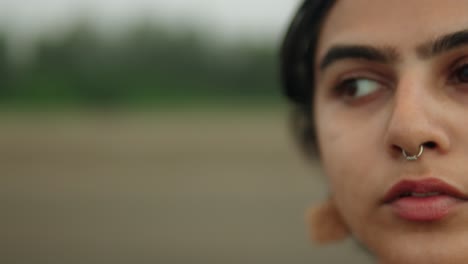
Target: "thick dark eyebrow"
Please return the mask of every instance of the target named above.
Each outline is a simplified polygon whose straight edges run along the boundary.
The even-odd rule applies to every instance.
[[[463,30],[456,32],[452,33],[439,37],[434,40],[424,44],[420,45],[417,49],[418,55],[422,58],[430,58],[452,50],[460,47],[468,45],[468,30]]]
[[[382,63],[388,63],[398,60],[398,55],[394,49],[388,48],[378,48],[370,46],[362,45],[336,45],[329,49],[326,54],[323,58],[320,64],[320,68],[322,71],[334,63],[341,60],[352,59],[358,59],[372,61]]]

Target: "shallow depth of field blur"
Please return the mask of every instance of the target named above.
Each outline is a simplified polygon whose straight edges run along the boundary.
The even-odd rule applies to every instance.
[[[316,162],[306,160],[295,147],[288,125],[290,107],[280,94],[278,72],[278,51],[280,40],[299,1],[287,1],[276,4],[270,1],[186,0],[133,1],[129,0],[51,1],[2,0],[0,4],[0,163],[3,171],[0,177],[0,263],[207,263],[370,263],[368,257],[351,241],[322,249],[308,242],[303,214],[308,206],[326,196],[326,188]]]

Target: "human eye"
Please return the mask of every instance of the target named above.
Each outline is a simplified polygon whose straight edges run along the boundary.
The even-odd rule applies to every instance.
[[[354,78],[350,78],[341,82],[336,86],[335,90],[338,96],[347,102],[353,102],[358,101],[362,99],[369,98],[376,94],[381,89],[383,85],[379,82],[375,80],[369,78],[361,77]],[[467,74],[468,76],[468,69]]]
[[[450,81],[455,84],[468,84],[468,62],[465,61],[464,63],[460,64],[457,65],[453,71],[451,76],[450,77]]]

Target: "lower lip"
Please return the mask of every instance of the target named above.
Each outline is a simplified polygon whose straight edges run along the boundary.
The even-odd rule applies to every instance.
[[[404,219],[412,221],[433,221],[440,220],[449,214],[450,210],[456,205],[460,202],[460,200],[451,196],[441,195],[436,196],[426,197],[407,197],[401,198],[395,201],[391,204],[394,211],[397,215]]]

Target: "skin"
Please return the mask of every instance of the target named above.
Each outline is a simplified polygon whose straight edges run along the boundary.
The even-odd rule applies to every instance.
[[[395,214],[388,204],[382,204],[383,197],[394,184],[405,179],[415,180],[429,178],[439,178],[468,195],[468,80],[459,78],[462,66],[468,65],[468,44],[433,56],[424,56],[422,47],[438,37],[455,32],[468,29],[468,1],[456,0],[441,1],[437,0],[341,0],[336,3],[326,18],[320,34],[314,71],[316,78],[314,111],[321,161],[329,183],[332,198],[353,235],[375,253],[381,263],[465,263],[468,258],[468,202],[462,202],[443,219],[431,222],[421,222],[405,220]],[[321,69],[321,61],[330,49],[337,45],[365,45],[387,50],[398,55],[397,59],[384,62],[361,59],[340,59]],[[408,162],[402,158],[401,148],[412,154],[417,153],[420,145],[426,142],[427,146],[420,160]],[[341,85],[343,81],[354,78],[363,80],[355,91],[351,85]],[[336,86],[343,87],[345,92],[337,92]]]

